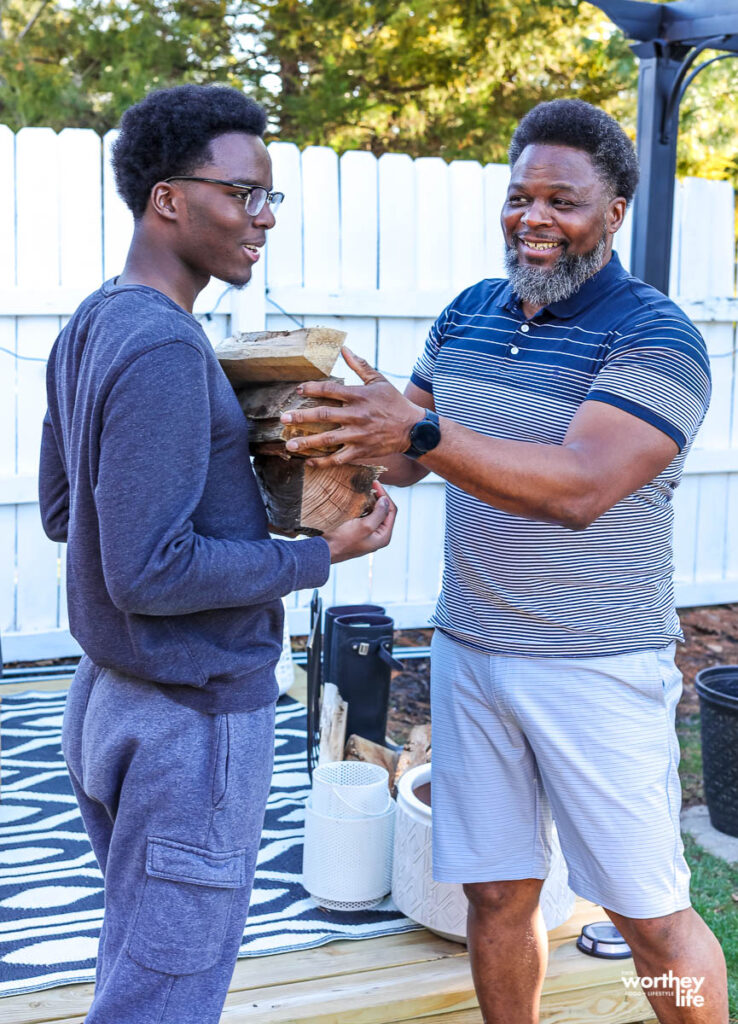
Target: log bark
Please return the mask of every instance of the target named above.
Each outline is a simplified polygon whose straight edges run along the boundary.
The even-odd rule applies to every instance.
[[[376,764],[385,768],[388,772],[388,788],[391,788],[392,783],[395,773],[398,754],[394,751],[356,734],[352,734],[346,744],[344,756],[344,760],[353,760]]]
[[[417,725],[412,728],[409,734],[408,739],[399,755],[394,775],[392,791],[395,796],[400,778],[410,769],[431,761],[431,723],[421,725]]]
[[[243,332],[226,339],[215,348],[215,352],[228,378],[235,386],[249,382],[296,382],[329,378],[346,336],[345,332],[323,327],[310,327],[293,331],[271,332]]]
[[[320,712],[320,740],[318,764],[343,760],[348,705],[341,697],[336,685],[332,683],[326,683],[323,688],[323,695]]]
[[[238,391],[239,402],[249,422],[250,430],[250,446],[252,454],[287,454],[284,448],[286,441],[294,437],[317,435],[337,427],[337,423],[327,421],[317,424],[282,424],[279,418],[282,413],[289,410],[322,406],[340,407],[341,403],[332,399],[320,399],[297,395],[298,383],[288,382],[244,387]],[[340,445],[328,446],[317,444],[309,449],[303,449],[301,454],[305,456],[327,454],[337,451]],[[343,379],[330,377],[334,382],[343,383]]]
[[[383,471],[383,467],[371,467],[348,465],[321,467],[308,466],[303,458],[282,458],[277,455],[257,454],[254,458],[254,468],[261,491],[269,523],[274,531],[291,536],[303,535],[314,536],[331,530],[351,519],[357,518],[373,508],[376,500],[371,485]]]

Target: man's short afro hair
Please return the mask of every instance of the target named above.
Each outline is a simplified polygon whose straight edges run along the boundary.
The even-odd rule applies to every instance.
[[[612,198],[623,197],[630,204],[638,184],[639,172],[637,157],[633,144],[616,120],[597,107],[576,99],[562,99],[538,104],[522,118],[512,138],[508,153],[511,167],[515,164],[525,147],[532,144],[564,145],[587,152],[600,175],[611,192]]]
[[[179,174],[191,174],[210,159],[209,146],[214,137],[237,131],[262,137],[266,126],[265,110],[252,99],[233,88],[221,86],[183,85],[150,92],[144,99],[126,111],[122,116],[119,135],[113,147],[113,164],[118,191],[137,219],[143,215],[153,186],[158,182]]]

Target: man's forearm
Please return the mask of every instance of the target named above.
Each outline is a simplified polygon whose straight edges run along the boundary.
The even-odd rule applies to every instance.
[[[580,453],[565,446],[497,439],[482,435],[450,420],[441,418],[442,440],[439,446],[420,460],[422,467],[437,474],[449,482],[482,501],[511,514],[554,523],[573,529],[582,529],[593,520],[596,504],[592,498],[586,458]]]

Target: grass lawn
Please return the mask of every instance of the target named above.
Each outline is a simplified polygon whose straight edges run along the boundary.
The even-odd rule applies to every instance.
[[[722,947],[727,963],[731,1020],[738,1019],[738,866],[729,864],[707,853],[686,833],[684,837],[686,858],[692,871],[691,888],[693,905],[717,937]],[[685,807],[704,802],[699,722],[699,715],[691,715],[677,723],[682,755],[680,769]]]

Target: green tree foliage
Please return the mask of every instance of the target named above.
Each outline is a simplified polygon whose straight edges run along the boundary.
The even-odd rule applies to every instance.
[[[625,40],[600,11],[584,0],[0,0],[0,121],[16,129],[25,125],[86,126],[102,131],[114,126],[123,110],[153,88],[184,82],[224,82],[245,88],[268,106],[272,135],[304,145],[323,144],[342,150],[353,148],[496,161],[505,160],[506,145],[517,120],[538,101],[572,94],[609,110],[634,136],[637,66]],[[738,62],[725,61],[710,68],[693,84],[683,107],[680,172],[738,178],[738,128],[732,113],[738,82]]]
[[[222,81],[239,86],[243,81],[233,43],[235,19],[229,12],[227,0],[79,0],[68,3],[51,0],[0,0],[0,121],[16,129],[28,125],[91,127],[103,132],[116,125],[122,111],[153,88],[179,83]]]
[[[271,103],[281,133],[299,143],[318,142],[339,148],[367,148],[378,154],[388,150],[487,160],[504,159],[507,140],[517,120],[539,100],[574,94],[593,103],[609,105],[634,83],[634,61],[620,34],[601,31],[606,19],[591,6],[574,0],[520,3],[514,0],[387,0],[265,0],[255,5],[263,27],[258,39],[262,51],[248,72],[263,101]],[[277,72],[282,88],[270,101],[271,70]]]

